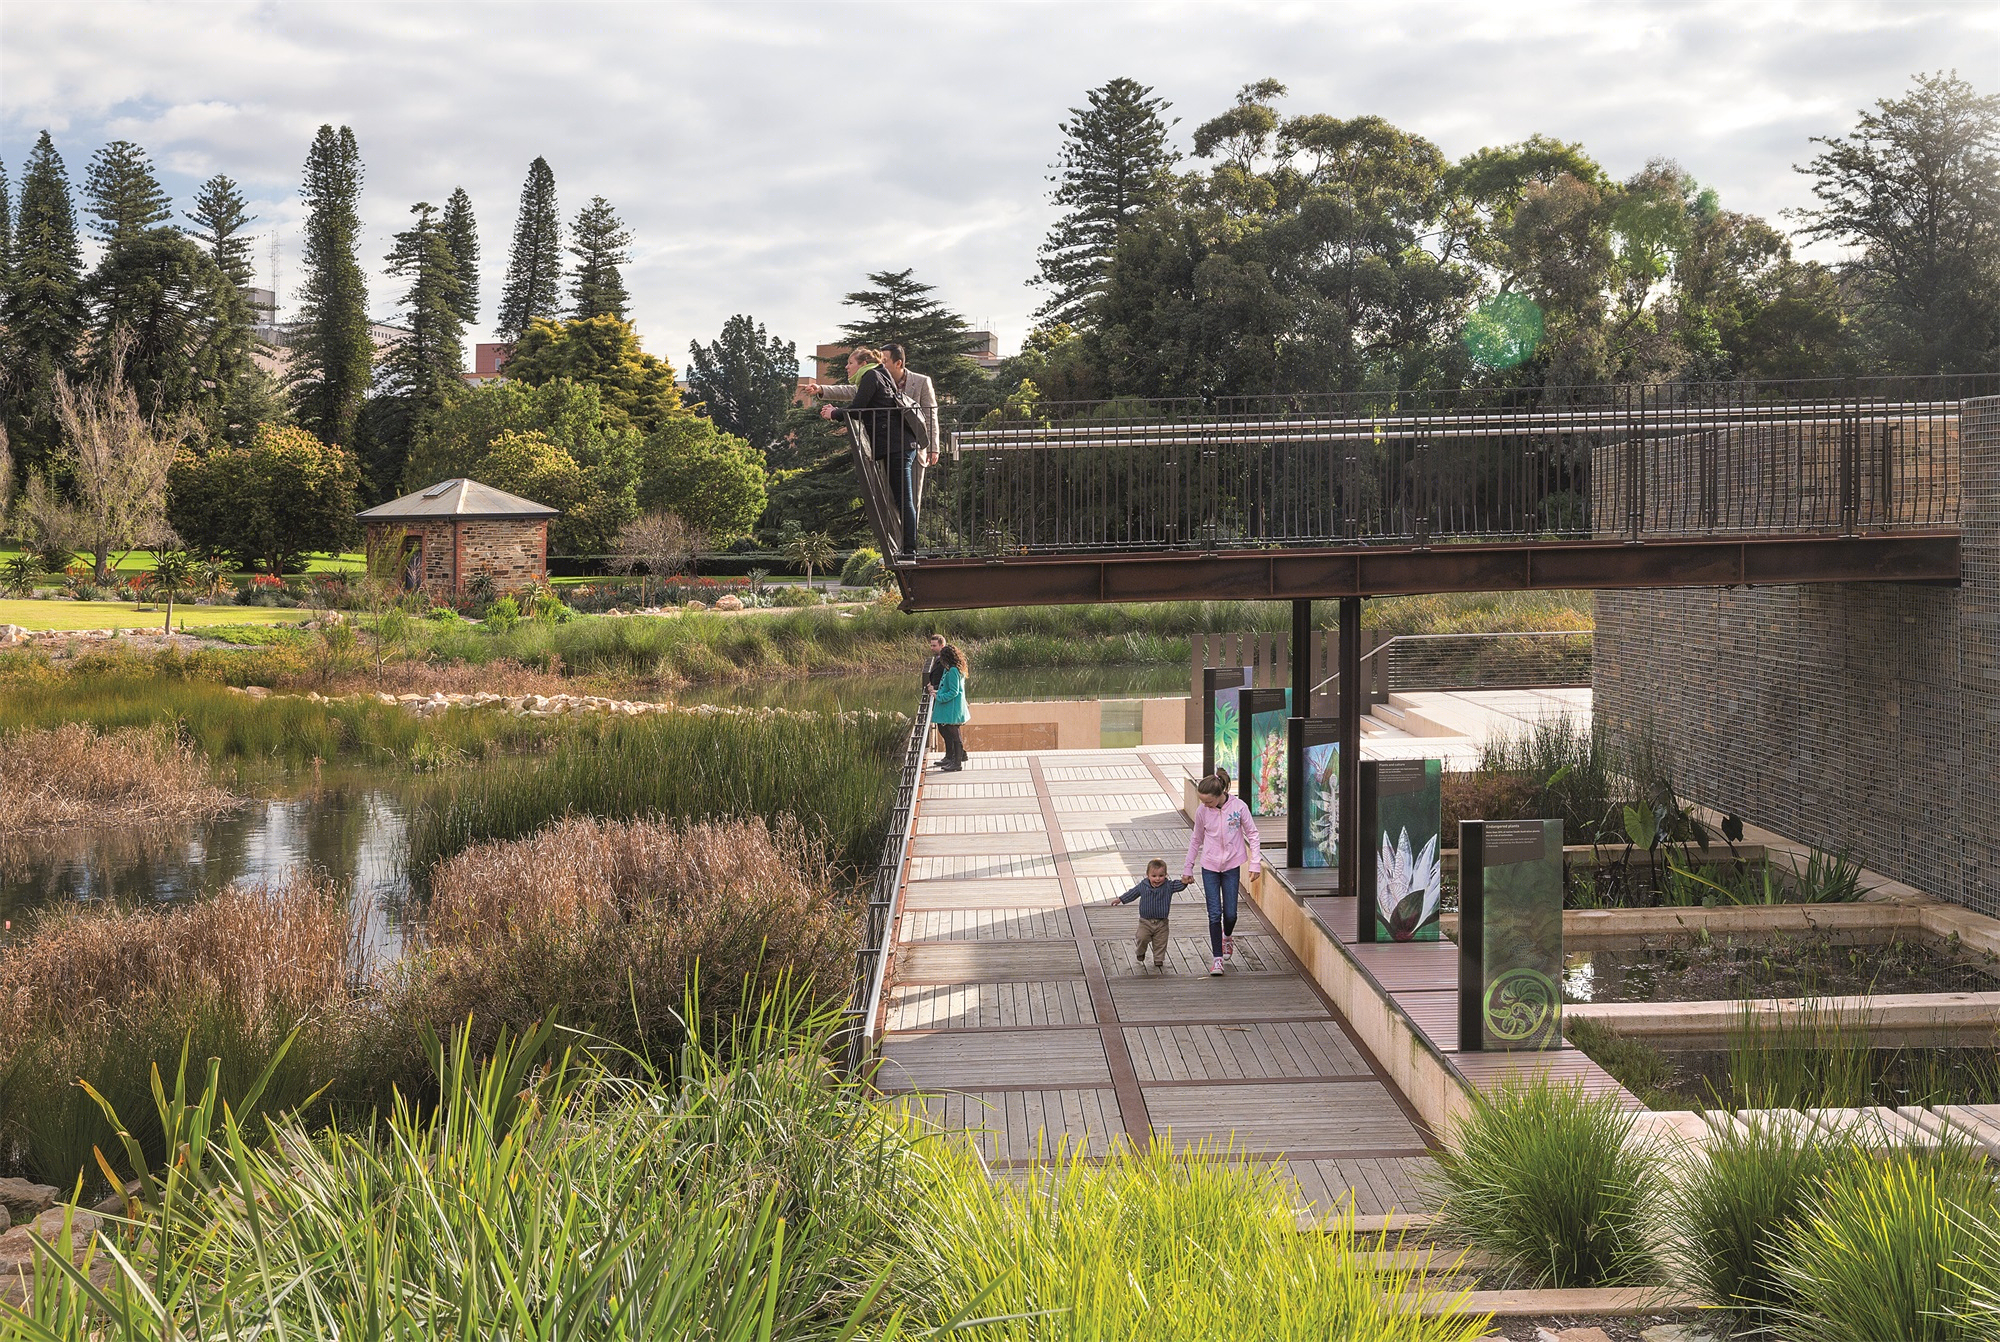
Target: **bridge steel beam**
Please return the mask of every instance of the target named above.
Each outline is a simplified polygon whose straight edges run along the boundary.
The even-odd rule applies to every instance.
[[[1640,542],[1595,540],[1399,546],[1079,553],[902,561],[894,566],[907,611],[1006,606],[1229,599],[1294,601],[1449,592],[1750,586],[1843,582],[1897,582],[1956,585],[1960,578],[1960,540],[1956,530],[1828,537],[1691,538]]]

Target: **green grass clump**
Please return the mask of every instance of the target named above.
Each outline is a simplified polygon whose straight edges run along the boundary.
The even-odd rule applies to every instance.
[[[1669,1109],[1681,1107],[1673,1088],[1678,1070],[1666,1054],[1646,1043],[1618,1034],[1596,1019],[1565,1014],[1563,1022],[1564,1032],[1572,1044],[1601,1066],[1626,1089],[1655,1109]]]
[[[938,1176],[927,1190],[914,1274],[933,1283],[926,1295],[963,1316],[969,1306],[984,1321],[946,1334],[996,1342],[1096,1342],[1100,1339],[1239,1339],[1244,1342],[1393,1338],[1410,1342],[1469,1342],[1483,1334],[1485,1320],[1445,1309],[1436,1317],[1418,1317],[1417,1304],[1448,1305],[1438,1289],[1410,1270],[1374,1271],[1361,1255],[1383,1244],[1357,1236],[1346,1225],[1323,1234],[1297,1232],[1287,1190],[1270,1165],[1238,1163],[1214,1152],[1178,1153],[1161,1141],[1141,1155],[1120,1144],[1103,1163],[1061,1157],[1027,1189],[994,1177],[976,1160],[940,1153]],[[917,1316],[925,1324],[949,1323],[935,1305]]]
[[[1784,1014],[1768,1017],[1752,1011],[1748,1003],[1731,1029],[1728,1041],[1726,1094],[1715,1096],[1718,1106],[1728,1108],[1852,1107],[1871,1104],[1876,1074],[1868,1031],[1809,998]]]
[[[309,639],[309,634],[291,625],[239,623],[179,627],[176,632],[241,647],[305,646]]]
[[[1649,1158],[1628,1143],[1634,1120],[1613,1095],[1590,1097],[1575,1083],[1560,1084],[1541,1076],[1510,1080],[1495,1094],[1481,1097],[1435,1162],[1440,1226],[1458,1242],[1494,1255],[1508,1275],[1535,1287],[1572,1288],[1636,1284],[1653,1277],[1656,1265],[1644,1233],[1644,1218],[1660,1193],[1660,1176]]]
[[[1952,1146],[1937,1151],[1900,1151],[1856,1157],[1835,1168],[1789,1227],[1772,1256],[1782,1288],[1795,1301],[1784,1308],[1784,1336],[1797,1342],[1990,1342],[1997,1316],[1978,1302],[2000,1298],[2000,1259],[1992,1255],[2000,1209],[1991,1168],[1982,1157]]]
[[[562,737],[551,751],[532,759],[508,760],[462,777],[421,804],[410,821],[409,870],[421,882],[439,862],[479,842],[524,837],[563,817],[710,819],[789,815],[801,817],[844,865],[856,869],[875,860],[881,848],[907,721],[899,716],[867,713],[816,715],[773,710],[691,711],[609,720]]]
[[[1716,1305],[1742,1312],[1754,1322],[1769,1325],[1798,1302],[1775,1257],[1830,1173],[1861,1156],[1850,1145],[1802,1136],[1798,1125],[1748,1118],[1717,1133],[1668,1188],[1667,1220],[1675,1229],[1667,1255],[1673,1275],[1687,1288]]]

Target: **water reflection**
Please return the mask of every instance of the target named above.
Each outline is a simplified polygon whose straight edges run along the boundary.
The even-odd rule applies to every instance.
[[[14,838],[0,845],[0,918],[15,920],[30,909],[63,900],[173,901],[216,891],[236,881],[279,883],[301,865],[318,869],[349,894],[365,952],[376,959],[400,952],[408,884],[404,868],[410,793],[380,774],[352,773],[254,800],[210,822],[174,829],[114,828],[74,829]]]
[[[406,868],[408,818],[422,787],[433,785],[395,768],[329,768],[317,780],[269,780],[236,786],[257,798],[212,822],[177,828],[79,828],[10,839],[0,836],[0,919],[17,921],[31,909],[66,900],[171,901],[212,893],[236,881],[279,883],[301,864],[319,869],[349,894],[366,952],[376,960],[395,957],[403,945],[409,887]],[[872,709],[907,711],[914,706],[921,665],[914,658],[908,673],[794,678],[705,687],[668,696],[680,702],[827,710]],[[1188,672],[1180,666],[1116,666],[1014,670],[974,668],[972,694],[983,700],[1076,699],[1122,700],[1186,693]],[[1106,704],[1106,745],[1138,744],[1137,704]]]

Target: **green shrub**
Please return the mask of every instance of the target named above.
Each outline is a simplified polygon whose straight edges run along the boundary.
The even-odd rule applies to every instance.
[[[512,596],[503,596],[487,604],[482,619],[489,631],[503,634],[512,630],[520,621],[520,613],[518,605]]]
[[[841,585],[849,587],[861,587],[870,585],[882,567],[882,558],[880,552],[870,547],[859,547],[851,553],[840,571],[839,580]]]
[[[1801,1342],[1988,1342],[1993,1336],[1994,1315],[1974,1310],[1974,1300],[2000,1294],[2000,1263],[1989,1254],[1994,1238],[1978,1229],[2000,1221],[2000,1206],[1990,1169],[1982,1157],[1954,1148],[1937,1151],[1898,1151],[1853,1159],[1828,1174],[1823,1188],[1791,1225],[1772,1256],[1783,1287],[1798,1303],[1785,1309],[1787,1336]]]
[[[777,587],[772,594],[771,604],[778,607],[793,608],[815,606],[822,603],[821,595],[815,590],[799,584],[785,584]]]
[[[1859,1156],[1851,1145],[1801,1135],[1797,1125],[1747,1118],[1710,1138],[1702,1158],[1690,1160],[1667,1190],[1667,1221],[1674,1229],[1667,1255],[1674,1276],[1684,1287],[1717,1305],[1742,1311],[1765,1325],[1798,1302],[1779,1272],[1775,1256],[1830,1172]]]
[[[1434,1177],[1440,1197],[1439,1226],[1458,1241],[1494,1255],[1508,1275],[1537,1287],[1572,1288],[1633,1284],[1651,1277],[1655,1264],[1644,1234],[1644,1216],[1659,1194],[1659,1178],[1649,1158],[1628,1143],[1634,1120],[1615,1095],[1589,1097],[1577,1083],[1556,1083],[1541,1075],[1507,1081],[1497,1093],[1481,1097],[1437,1159]]]

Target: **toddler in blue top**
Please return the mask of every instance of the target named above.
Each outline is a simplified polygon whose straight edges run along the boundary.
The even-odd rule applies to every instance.
[[[1108,902],[1117,906],[1134,900],[1139,901],[1135,956],[1137,966],[1143,968],[1146,961],[1148,946],[1152,948],[1154,969],[1164,971],[1168,945],[1168,923],[1173,895],[1189,887],[1187,880],[1169,880],[1167,863],[1155,858],[1149,863],[1146,877],[1121,895],[1112,897]]]

